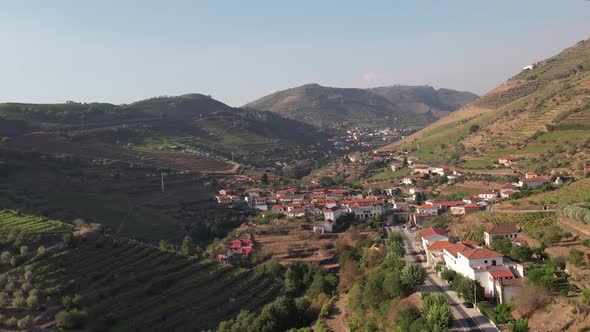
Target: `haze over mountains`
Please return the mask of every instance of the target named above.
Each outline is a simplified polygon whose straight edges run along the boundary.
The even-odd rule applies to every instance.
[[[398,85],[368,89],[326,87],[316,84],[308,84],[277,92],[249,103],[245,107],[275,112],[287,117],[295,119],[319,126],[326,125],[330,123],[343,123],[350,126],[373,127],[391,126],[399,128],[408,127],[420,127],[433,122],[477,98],[476,94],[446,89],[435,89],[429,86],[406,86]]]

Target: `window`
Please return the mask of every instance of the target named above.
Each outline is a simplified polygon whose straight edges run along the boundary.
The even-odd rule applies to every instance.
[[[484,263],[487,264],[489,262],[486,260],[484,260]]]
[[[492,266],[496,266],[496,260],[492,260]]]

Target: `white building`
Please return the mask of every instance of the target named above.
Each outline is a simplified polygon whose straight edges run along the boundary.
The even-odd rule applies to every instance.
[[[492,201],[496,199],[497,195],[494,191],[488,190],[478,194],[479,198],[485,201]]]
[[[534,189],[538,187],[548,183],[550,179],[543,177],[536,177],[532,178],[526,178],[519,181],[519,187],[531,189]]]
[[[422,247],[425,251],[428,247],[428,246],[438,241],[448,241],[449,239],[447,236],[446,231],[442,229],[434,228],[426,228],[428,229],[424,229],[421,233],[422,241]]]
[[[503,225],[497,225],[485,231],[484,232],[484,242],[486,246],[491,246],[494,238],[506,238],[512,241],[517,237],[518,233],[518,229],[515,225],[505,224]]]
[[[419,213],[428,213],[431,215],[438,215],[438,211],[437,207],[431,204],[425,204],[423,205],[419,206],[415,209]]]
[[[341,216],[342,212],[340,208],[336,206],[328,207],[326,206],[323,210],[324,216],[324,220],[329,221],[327,220],[336,221]]]

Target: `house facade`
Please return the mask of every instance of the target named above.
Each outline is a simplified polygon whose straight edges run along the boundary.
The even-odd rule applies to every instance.
[[[497,237],[502,238],[506,238],[512,241],[517,238],[518,232],[518,228],[513,225],[505,224],[507,225],[497,225],[485,231],[484,232],[484,241],[486,246],[491,246],[493,239]]]

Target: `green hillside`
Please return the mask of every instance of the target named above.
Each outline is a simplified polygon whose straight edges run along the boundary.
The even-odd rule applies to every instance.
[[[479,99],[411,136],[382,149],[385,150],[408,149],[425,162],[444,163],[473,168],[491,168],[498,158],[505,155],[513,155],[520,160],[513,166],[522,171],[532,170],[544,174],[562,173],[581,177],[584,164],[590,160],[589,148],[590,140],[590,101],[588,97],[590,90],[590,41],[583,41],[557,55],[539,63],[531,70],[525,70]]]
[[[316,126],[325,126],[336,123],[343,123],[350,126],[373,127],[391,126],[400,128],[409,127],[422,127],[445,115],[477,97],[469,93],[458,92],[451,90],[436,90],[430,87],[395,86],[370,89],[340,88],[324,87],[317,84],[308,84],[302,86],[274,93],[247,104],[246,107],[279,113],[284,116],[306,122]]]
[[[242,310],[256,310],[281,293],[281,282],[263,273],[248,271],[228,265],[205,260],[199,261],[136,242],[118,242],[98,248],[94,243],[61,252],[31,264],[33,274],[38,281],[35,286],[46,291],[53,301],[47,307],[55,306],[54,312],[62,305],[58,301],[65,296],[81,295],[82,301],[80,305],[88,314],[89,329],[116,331],[143,330],[199,330],[215,328],[221,321],[238,314]]]

